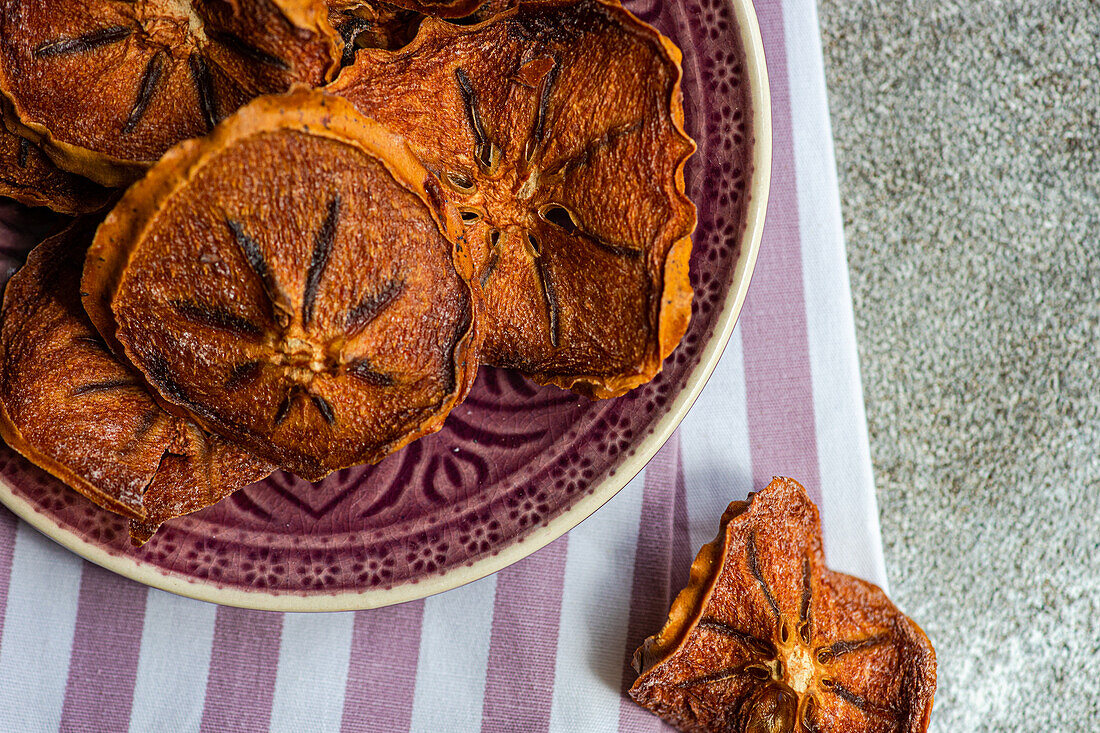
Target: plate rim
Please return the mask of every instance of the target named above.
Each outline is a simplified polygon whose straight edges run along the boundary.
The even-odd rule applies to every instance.
[[[488,556],[439,574],[387,588],[313,595],[220,587],[215,582],[168,574],[128,556],[115,555],[80,538],[49,519],[25,499],[14,494],[8,480],[0,476],[0,501],[31,527],[82,558],[143,585],[201,601],[254,610],[285,612],[333,612],[371,609],[418,600],[477,581],[522,560],[572,530],[620,492],[637,475],[669,439],[707,384],[736,326],[757,261],[770,192],[772,152],[772,133],[770,88],[761,33],[752,0],[729,0],[741,33],[753,112],[753,175],[741,253],[714,334],[701,351],[700,362],[666,412],[628,458],[590,492],[546,524]]]

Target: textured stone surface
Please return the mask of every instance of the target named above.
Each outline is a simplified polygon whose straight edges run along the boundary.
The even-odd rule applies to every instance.
[[[1093,731],[1100,727],[1100,358],[1100,3],[1095,0],[927,1],[821,0],[821,20],[865,391],[889,572],[895,598],[924,626],[939,650],[940,681],[932,727],[933,731]]]

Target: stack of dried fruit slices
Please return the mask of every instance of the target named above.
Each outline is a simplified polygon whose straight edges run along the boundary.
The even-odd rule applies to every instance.
[[[652,379],[685,332],[693,299],[687,271],[696,210],[684,193],[684,166],[695,147],[684,129],[679,49],[613,0],[401,0],[392,4],[346,0],[204,0],[127,3],[110,0],[0,0],[0,88],[5,126],[0,141],[0,194],[83,217],[38,247],[7,287],[0,326],[0,431],[10,445],[99,505],[129,518],[133,542],[145,542],[164,521],[210,504],[279,468],[315,482],[341,467],[372,463],[439,427],[469,391],[480,363],[515,369],[536,380],[596,398],[616,397]]]

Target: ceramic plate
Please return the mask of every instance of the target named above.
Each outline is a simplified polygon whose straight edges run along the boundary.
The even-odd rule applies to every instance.
[[[691,328],[656,380],[619,399],[594,402],[555,388],[540,387],[511,372],[484,368],[468,400],[454,411],[443,430],[404,449],[378,465],[341,471],[314,486],[282,472],[202,512],[167,523],[144,548],[132,549],[123,520],[96,507],[7,448],[0,445],[0,500],[30,524],[85,558],[142,583],[208,601],[259,609],[326,611],[375,607],[416,599],[475,580],[519,560],[565,533],[605,503],[633,477],[667,440],[704,385],[733,329],[755,262],[766,205],[770,167],[770,121],[767,81],[759,32],[750,0],[635,0],[625,5],[674,40],[684,51],[686,127],[700,147],[687,168],[687,190],[700,209],[691,262],[695,298]],[[8,206],[0,211],[0,243],[13,263],[44,224],[40,215]]]

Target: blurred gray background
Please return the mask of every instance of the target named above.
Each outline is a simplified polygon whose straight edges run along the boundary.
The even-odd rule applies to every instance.
[[[1100,153],[1100,0],[931,1],[819,0],[824,48],[862,368],[889,575],[896,600],[921,622],[938,649],[939,681],[932,731],[1100,731]]]

